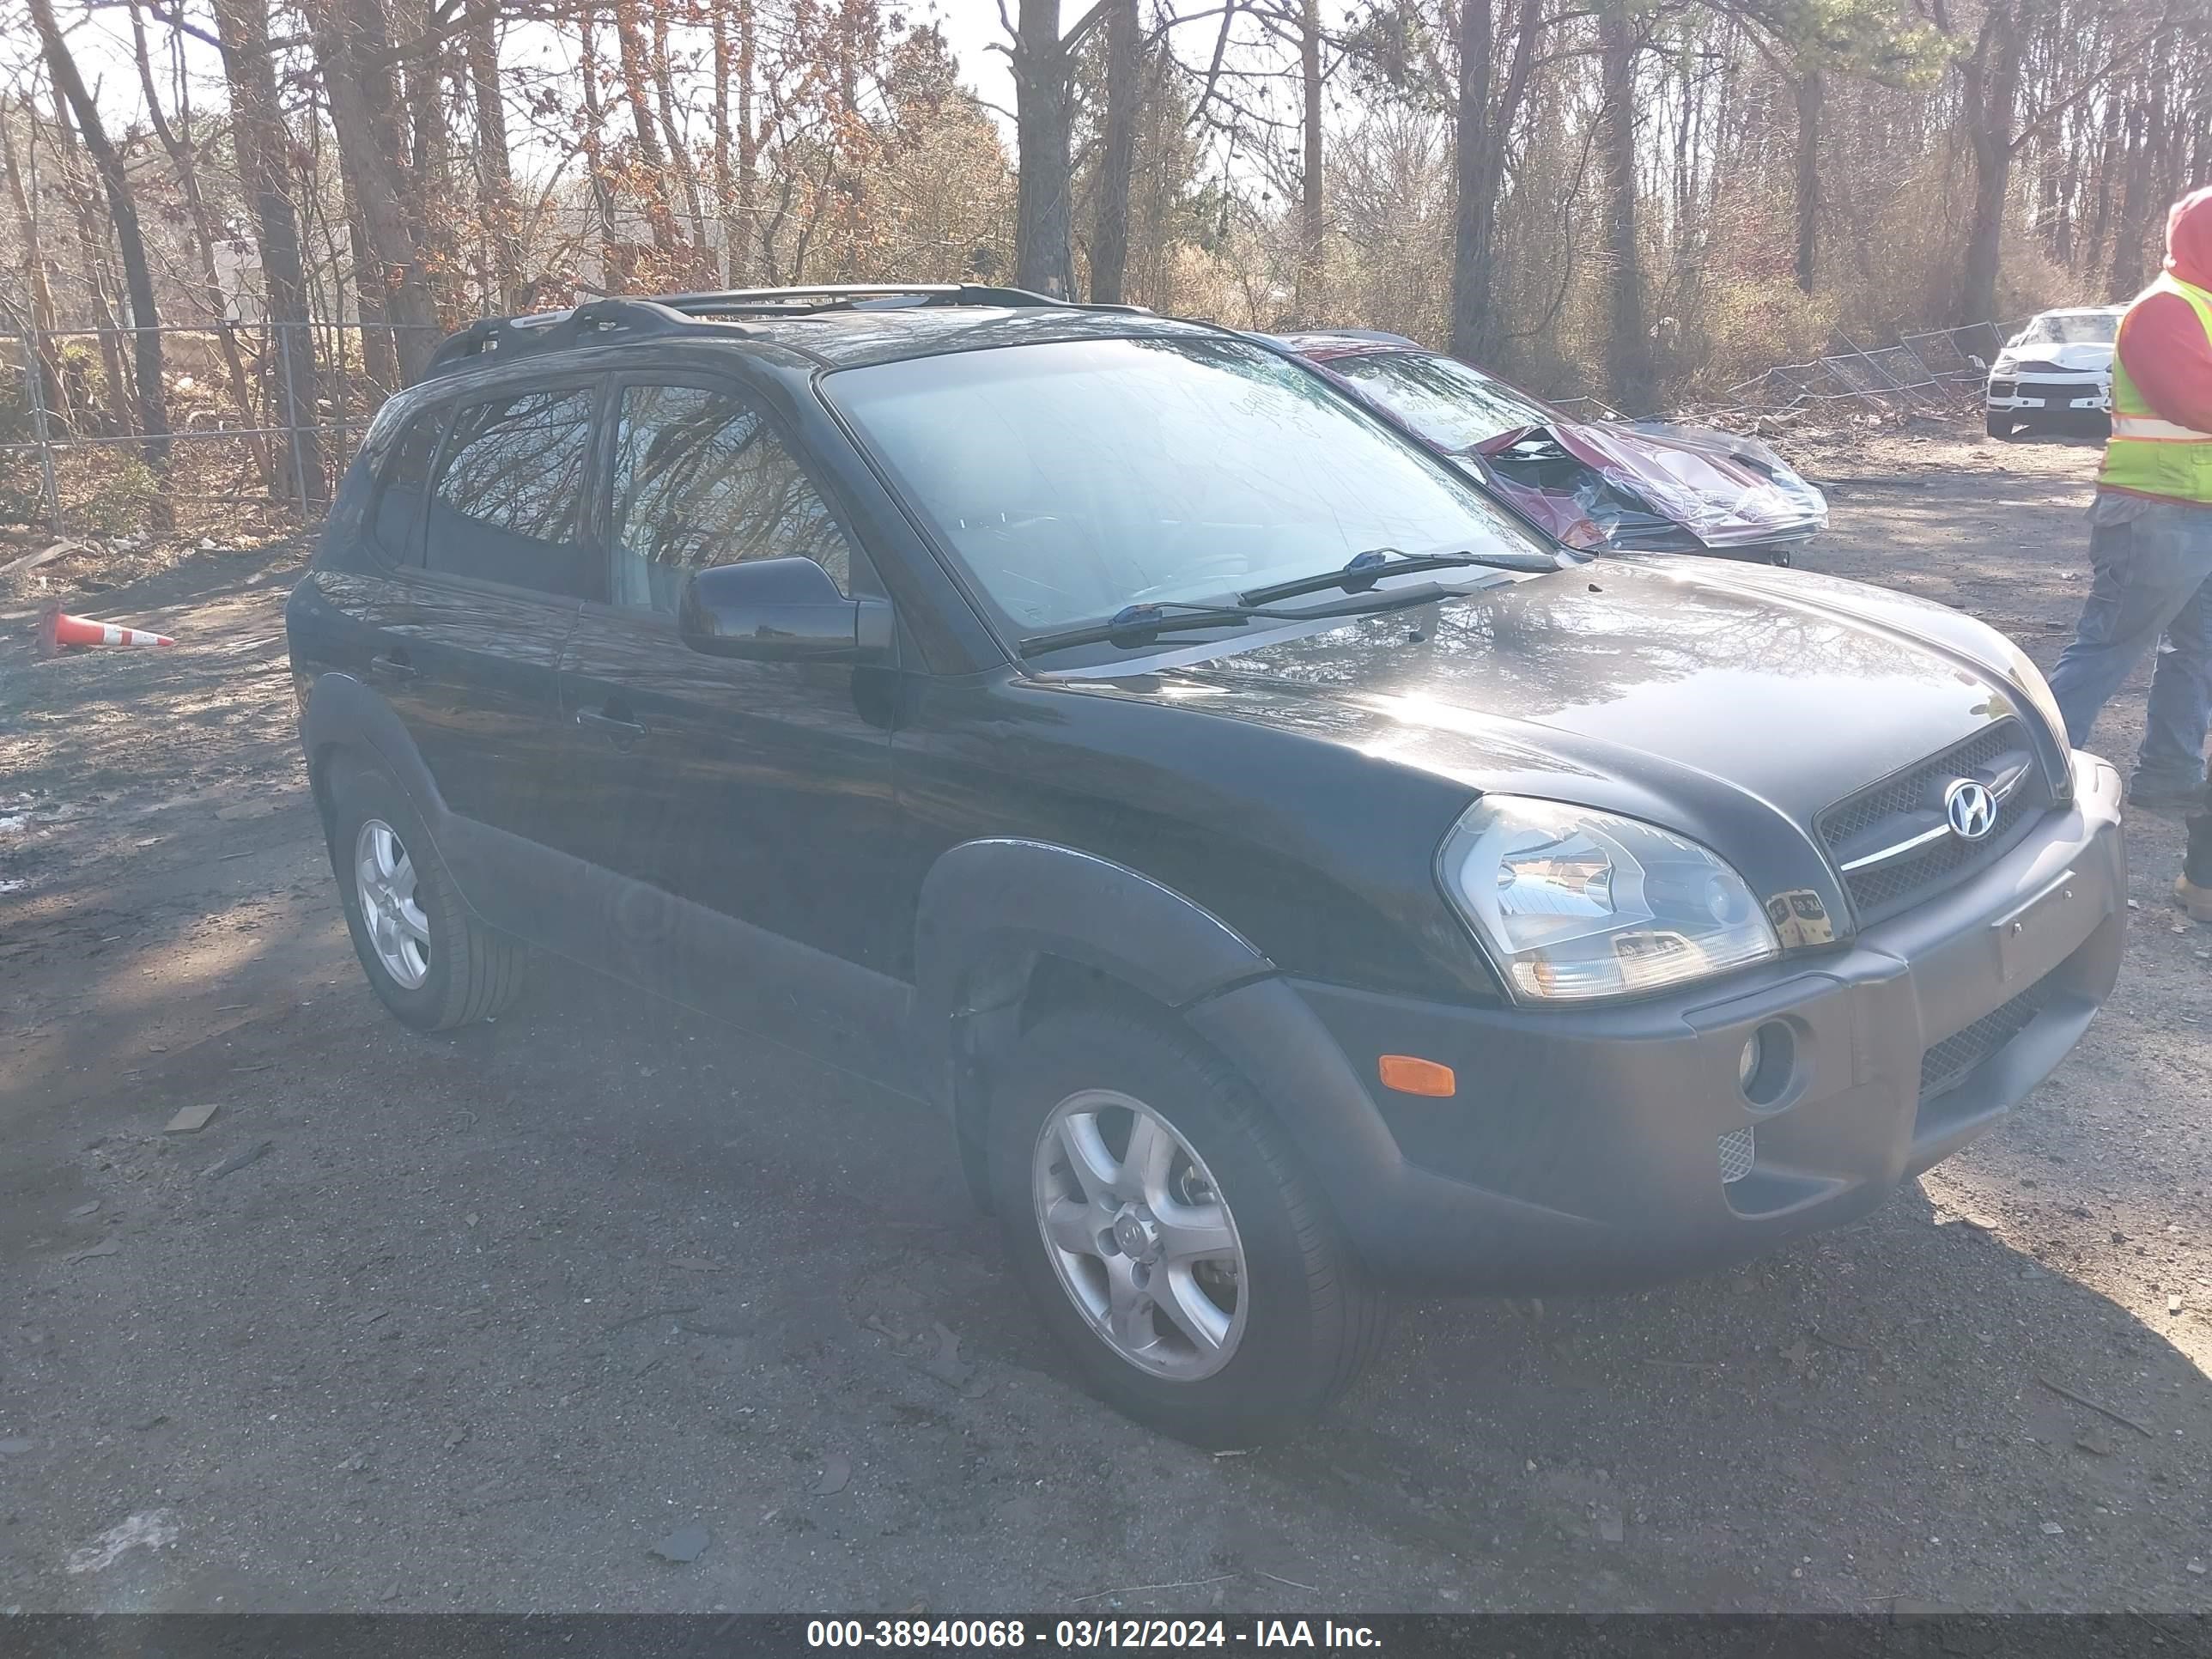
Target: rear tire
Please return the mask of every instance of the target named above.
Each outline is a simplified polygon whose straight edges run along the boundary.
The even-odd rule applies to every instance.
[[[1025,1035],[994,1080],[988,1149],[991,1189],[1012,1271],[1094,1392],[1141,1424],[1209,1449],[1248,1447],[1304,1422],[1349,1387],[1380,1344],[1385,1309],[1281,1133],[1240,1074],[1188,1033],[1119,1008],[1095,1005],[1051,1014]],[[1132,1155],[1141,1114],[1155,1158]]]
[[[523,949],[474,917],[447,872],[421,817],[398,784],[382,771],[365,764],[340,763],[331,783],[330,850],[349,931],[371,988],[395,1017],[416,1031],[441,1031],[494,1018],[511,1005],[521,989]]]

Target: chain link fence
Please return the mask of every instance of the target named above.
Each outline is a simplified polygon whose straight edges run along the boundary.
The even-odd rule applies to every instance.
[[[1914,416],[1955,416],[1979,399],[1988,364],[2025,324],[1984,321],[1953,328],[1902,334],[1893,344],[1861,347],[1845,339],[1846,350],[1806,362],[1777,366],[1727,389],[1724,413],[1755,416],[1826,408],[1887,420]]]
[[[163,521],[180,529],[220,527],[244,517],[269,530],[309,523],[328,501],[376,410],[399,382],[397,327],[316,321],[160,327],[167,434],[147,433],[131,363],[137,329],[123,327],[0,333],[0,521],[43,526],[56,534],[120,533]]]

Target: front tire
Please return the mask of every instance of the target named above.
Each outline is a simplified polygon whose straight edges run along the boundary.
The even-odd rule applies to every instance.
[[[1000,1072],[993,1092],[988,1158],[992,1192],[1012,1270],[1094,1392],[1139,1422],[1209,1449],[1249,1446],[1309,1419],[1351,1384],[1379,1344],[1384,1306],[1262,1103],[1231,1066],[1184,1030],[1113,1007],[1090,1006],[1051,1014],[1029,1032]]]
[[[1991,411],[1985,415],[1985,431],[1990,437],[2000,440],[2008,440],[2013,434],[2015,426],[2014,418],[2009,415]]]
[[[472,915],[445,866],[420,816],[393,779],[366,764],[341,763],[332,780],[330,845],[349,933],[372,988],[392,1015],[416,1031],[441,1031],[493,1018],[510,1006],[521,988],[522,948],[491,930]]]

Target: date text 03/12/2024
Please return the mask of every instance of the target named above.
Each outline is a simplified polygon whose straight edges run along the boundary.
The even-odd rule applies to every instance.
[[[1056,1620],[880,1619],[811,1620],[806,1627],[806,1645],[813,1649],[1020,1649],[1032,1644],[1064,1650],[1213,1648],[1380,1648],[1381,1641],[1370,1626],[1299,1619],[1257,1619],[1248,1620],[1133,1619],[1060,1619]]]

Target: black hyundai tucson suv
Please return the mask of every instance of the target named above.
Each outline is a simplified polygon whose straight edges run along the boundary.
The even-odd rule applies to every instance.
[[[1799,573],[1681,557],[1582,559],[1540,540],[1471,482],[1279,349],[1216,327],[990,289],[924,287],[696,295],[474,325],[379,415],[287,614],[305,750],[354,943],[374,992],[404,1023],[429,1031],[493,1016],[516,994],[526,947],[604,969],[933,1102],[975,1196],[1002,1223],[1009,1264],[1097,1392],[1139,1419],[1205,1443],[1250,1443],[1342,1390],[1377,1342],[1382,1285],[1506,1291],[1628,1285],[1704,1267],[1854,1217],[2003,1117],[2075,1042],[2115,980],[2126,912],[2117,775],[2069,745],[2039,672],[1991,628],[1902,594]]]

